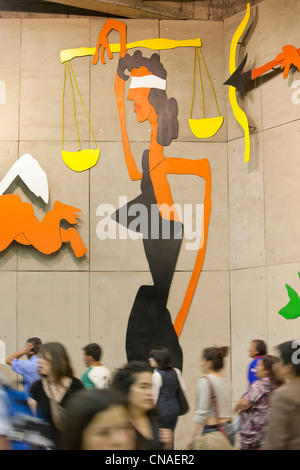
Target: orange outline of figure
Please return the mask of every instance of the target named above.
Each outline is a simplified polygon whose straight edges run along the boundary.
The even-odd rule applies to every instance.
[[[174,327],[178,337],[181,332],[192,301],[197,284],[202,268],[206,251],[208,230],[211,210],[211,175],[209,163],[206,158],[195,160],[180,158],[166,158],[163,154],[163,146],[157,142],[157,115],[154,108],[147,110],[145,103],[150,92],[150,88],[138,88],[129,90],[127,99],[134,101],[134,106],[138,121],[148,120],[151,126],[151,134],[149,156],[149,172],[157,202],[159,207],[174,207],[171,191],[167,178],[167,174],[176,174],[195,175],[201,177],[205,180],[204,211],[202,235],[192,275],[181,307],[177,315]],[[124,155],[129,175],[132,181],[141,180],[143,175],[138,169],[130,148],[130,144],[126,128],[125,107],[124,101],[125,91],[125,81],[116,73],[114,88],[118,110],[123,144]],[[107,50],[109,59],[114,58],[110,51],[107,36],[112,29],[119,31],[121,48],[120,58],[124,56],[126,51],[126,25],[116,20],[108,20],[99,35],[93,63],[97,63],[99,55],[99,49],[102,45],[101,59],[104,64],[104,50]],[[142,76],[151,73],[145,66],[131,70],[131,76]],[[162,217],[171,218],[173,213],[174,220],[178,220],[177,214],[173,210],[166,213],[161,212]],[[138,115],[144,105],[143,118]]]

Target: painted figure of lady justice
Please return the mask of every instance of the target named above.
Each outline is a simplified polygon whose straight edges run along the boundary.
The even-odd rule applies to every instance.
[[[120,58],[116,75],[114,88],[122,136],[124,155],[129,175],[132,181],[141,180],[141,194],[117,211],[113,216],[117,222],[132,227],[133,219],[137,217],[134,208],[143,205],[148,215],[146,223],[136,224],[136,231],[142,233],[143,244],[153,281],[153,285],[144,285],[139,288],[129,318],[126,336],[126,351],[128,361],[137,360],[147,360],[150,350],[159,346],[166,347],[171,353],[174,366],[182,369],[183,357],[179,341],[179,336],[191,303],[204,260],[211,207],[211,174],[207,158],[196,160],[181,158],[165,158],[164,153],[164,146],[169,145],[172,139],[176,138],[178,132],[177,103],[174,98],[168,99],[166,92],[166,71],[160,62],[159,55],[155,53],[149,58],[144,58],[138,49],[132,56],[126,53],[126,25],[116,20],[107,20],[99,36],[93,63],[97,63],[101,46],[101,59],[105,64],[104,53],[106,49],[109,59],[113,58],[107,38],[110,31],[114,29],[120,31]],[[196,175],[205,179],[204,212],[202,230],[202,237],[193,272],[181,308],[173,325],[170,313],[167,308],[169,292],[182,242],[183,226],[175,210],[170,186],[167,178],[169,174],[187,174]],[[125,82],[129,77],[125,73],[127,69],[132,76],[127,99],[133,101],[133,107],[138,122],[148,121],[151,127],[150,147],[143,152],[142,161],[142,172],[139,171],[132,153],[126,127],[126,120],[124,99],[125,95]]]

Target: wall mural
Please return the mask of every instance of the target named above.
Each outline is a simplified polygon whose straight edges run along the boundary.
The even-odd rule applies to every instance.
[[[54,203],[53,209],[46,214],[41,222],[34,214],[33,206],[27,202],[23,202],[21,198],[15,194],[4,194],[9,188],[13,181],[18,177],[22,180],[30,191],[37,197],[41,197],[46,204],[49,202],[49,192],[47,176],[38,163],[30,154],[23,154],[12,166],[0,183],[0,215],[1,219],[0,232],[0,251],[4,250],[14,241],[24,245],[32,245],[40,252],[47,255],[51,254],[59,250],[63,243],[70,243],[72,249],[76,257],[83,257],[87,250],[77,230],[73,227],[66,230],[60,226],[62,220],[66,220],[70,224],[76,224],[78,220],[77,212],[81,212],[78,208],[66,205],[58,201]]]
[[[237,121],[241,126],[244,132],[245,140],[245,150],[244,154],[245,162],[248,162],[250,158],[250,133],[248,119],[245,113],[239,106],[236,90],[242,98],[245,96],[245,85],[255,79],[273,70],[283,70],[283,79],[286,79],[292,67],[296,67],[300,72],[300,48],[297,48],[293,45],[286,45],[282,47],[282,51],[272,60],[257,68],[243,72],[247,59],[247,54],[238,67],[236,64],[236,54],[237,48],[246,29],[250,16],[250,4],[247,4],[247,8],[245,16],[239,25],[232,39],[230,50],[229,69],[230,77],[224,84],[229,86],[229,98],[234,115]],[[290,300],[286,306],[281,309],[278,313],[287,319],[294,319],[300,317],[300,299],[298,295],[290,286],[286,284],[287,293]]]
[[[98,38],[98,43],[96,47],[91,48],[87,47],[83,47],[72,49],[68,49],[60,51],[60,59],[64,66],[63,104],[62,113],[62,158],[66,165],[71,169],[78,172],[84,171],[93,167],[97,162],[100,155],[89,118],[71,64],[71,60],[77,57],[89,56],[93,56],[93,64],[96,65],[99,58],[99,50],[100,44]],[[121,45],[120,43],[108,45],[107,39],[104,47],[101,48],[101,60],[105,65],[104,50],[106,50],[110,59],[113,58],[112,52],[119,52],[121,57],[125,54],[121,48],[125,47],[125,51],[129,49],[140,47],[155,50],[173,49],[180,47],[190,47],[199,48],[201,45],[201,38],[182,40],[174,40],[162,38],[141,40]],[[64,150],[64,131],[65,95],[67,76],[67,70],[72,93],[74,120],[77,134],[79,151],[71,151]],[[81,150],[81,146],[78,125],[77,126],[75,99],[74,84],[84,110],[96,149],[87,149]],[[112,20],[108,20],[102,28],[102,35],[104,38],[104,33],[108,34],[115,27],[121,29],[126,34],[126,24]],[[216,124],[206,124],[206,128],[211,129],[212,127],[216,128]],[[198,128],[204,126],[204,120],[202,120],[201,126],[198,124]],[[191,127],[194,129],[196,124],[191,123]],[[189,121],[197,121],[192,119]]]
[[[200,47],[194,47],[194,56],[193,79],[193,90],[190,114],[189,124],[192,132],[196,137],[201,138],[207,138],[215,135],[223,124],[224,117],[221,115],[217,101],[215,91]],[[213,94],[218,114],[218,117],[209,118],[205,117],[205,109],[204,102],[203,89],[201,75],[201,69],[200,65],[199,54],[200,54]],[[195,67],[197,61],[201,98],[202,110],[203,118],[199,119],[192,119],[192,113],[194,101],[195,81]]]
[[[224,84],[229,85],[229,98],[234,115],[237,121],[241,126],[244,132],[245,140],[245,162],[248,162],[250,157],[250,134],[248,120],[246,114],[239,106],[236,91],[238,91],[243,98],[245,94],[245,85],[251,81],[261,76],[266,73],[279,67],[284,70],[282,78],[286,79],[292,65],[297,67],[300,72],[300,48],[298,49],[292,45],[286,45],[282,47],[282,52],[277,55],[275,59],[257,68],[243,72],[247,59],[247,54],[238,67],[236,64],[236,54],[237,48],[246,29],[250,16],[250,4],[247,4],[247,8],[246,13],[242,21],[238,27],[232,39],[230,50],[229,68],[230,76],[228,80]]]
[[[105,50],[109,59],[113,59],[113,52],[120,52],[120,57],[115,78],[114,89],[121,131],[125,161],[131,181],[141,181],[141,192],[136,198],[117,210],[112,217],[118,223],[130,229],[134,226],[136,232],[142,234],[143,245],[154,285],[144,285],[139,288],[129,316],[126,337],[126,352],[128,361],[135,360],[147,360],[151,349],[158,346],[167,347],[171,352],[174,365],[182,370],[183,356],[179,337],[189,310],[201,271],[205,255],[211,208],[211,175],[209,162],[206,158],[195,160],[184,158],[165,158],[164,149],[178,135],[177,104],[175,98],[168,98],[166,93],[167,73],[156,52],[149,58],[144,57],[139,49],[131,55],[126,51],[131,48],[146,47],[156,50],[170,48],[191,46],[197,48],[201,45],[200,40],[175,41],[161,38],[126,44],[126,25],[119,21],[109,19],[104,25],[99,35],[96,48],[83,48],[61,51],[61,63],[68,62],[74,57],[93,54],[93,64],[97,64],[101,53],[101,63],[105,64]],[[205,180],[204,209],[201,240],[192,275],[181,307],[173,325],[170,313],[167,308],[168,296],[183,238],[184,228],[175,208],[171,189],[167,178],[169,174],[195,175]],[[142,172],[139,171],[132,153],[126,127],[125,96],[125,83],[129,78],[129,73],[131,78],[127,99],[132,101],[137,121],[141,123],[148,121],[151,128],[149,148],[144,151],[142,157]],[[223,121],[222,115],[207,124],[205,116],[197,122],[191,124],[201,130],[201,125],[206,128],[205,133],[212,135],[219,129]],[[110,46],[107,35],[113,30],[120,32],[120,44]],[[74,161],[69,160],[67,164],[71,169],[78,171],[75,154]],[[89,168],[88,160],[80,166]]]

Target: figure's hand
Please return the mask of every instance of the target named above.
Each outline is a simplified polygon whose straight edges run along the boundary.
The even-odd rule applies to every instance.
[[[79,216],[78,211],[80,214],[81,210],[79,208],[72,206],[67,205],[56,200],[53,206],[53,211],[60,220],[66,220],[68,223],[73,224],[77,224]]]
[[[284,68],[283,78],[286,79],[291,65],[293,65],[297,67],[300,72],[300,57],[298,51],[295,46],[291,45],[287,45],[282,48],[283,52],[277,55],[276,59],[275,60],[279,62],[282,62],[281,67],[282,70]]]
[[[92,63],[97,64],[99,57],[99,49],[101,46],[101,60],[104,65],[105,63],[104,53],[106,49],[109,59],[112,59],[113,57],[108,41],[108,35],[112,29],[119,31],[120,35],[120,57],[124,57],[126,53],[126,27],[125,23],[117,20],[110,19],[107,20],[99,34],[96,48]]]
[[[97,64],[99,57],[99,50],[101,47],[101,61],[104,65],[106,62],[104,57],[105,49],[107,52],[108,58],[111,59],[113,58],[113,55],[110,49],[106,33],[102,30],[99,35],[96,49],[93,60],[92,64]]]

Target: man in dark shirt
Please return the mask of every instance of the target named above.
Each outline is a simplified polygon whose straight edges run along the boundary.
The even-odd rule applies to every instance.
[[[32,383],[41,378],[38,372],[38,349],[42,344],[40,338],[34,337],[28,339],[23,349],[13,353],[6,358],[6,364],[10,366],[13,371],[19,373],[23,378],[24,391],[27,397]],[[25,354],[28,360],[26,361],[21,359]]]

